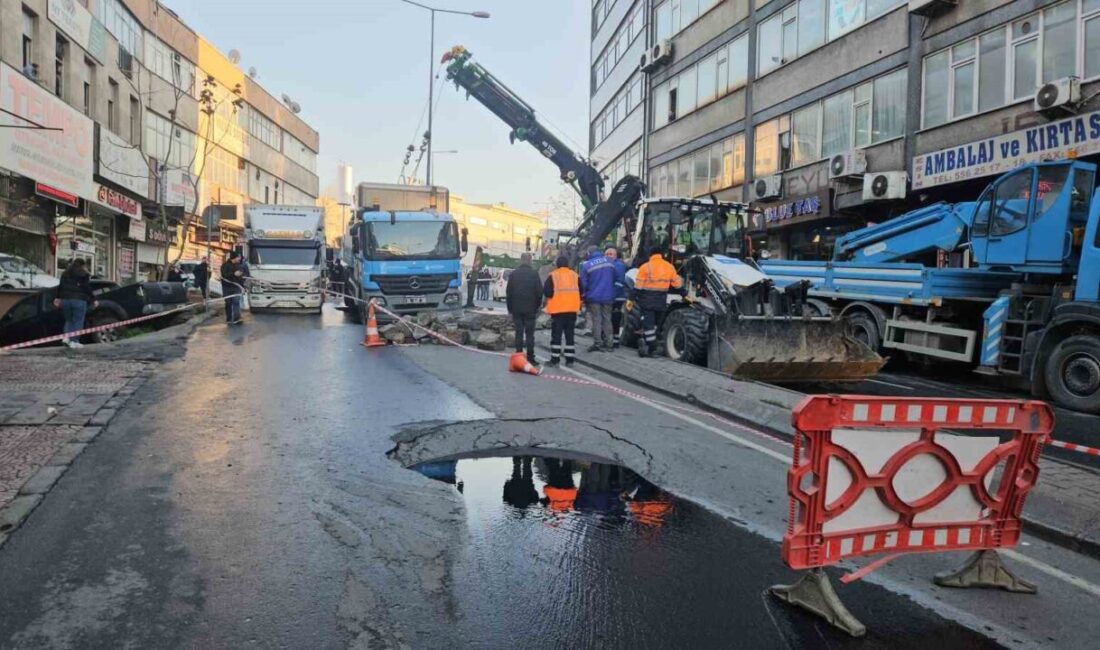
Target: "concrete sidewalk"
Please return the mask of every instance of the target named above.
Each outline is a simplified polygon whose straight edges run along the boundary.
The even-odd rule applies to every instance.
[[[621,349],[611,352],[586,353],[587,339],[578,336],[578,363],[676,399],[686,401],[701,409],[730,420],[774,433],[788,439],[792,438],[791,411],[805,394],[758,382],[736,380],[705,368],[672,361],[666,358],[639,358],[633,349]],[[1029,496],[1023,517],[1027,532],[1062,546],[1100,558],[1100,474],[1065,462],[1044,458],[1040,460],[1041,480]],[[549,332],[538,332],[536,336],[544,352],[548,352]]]

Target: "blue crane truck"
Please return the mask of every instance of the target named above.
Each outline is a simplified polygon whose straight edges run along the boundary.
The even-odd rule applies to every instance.
[[[345,298],[345,303],[357,318],[364,318],[367,310],[366,301],[372,300],[400,316],[430,310],[453,310],[461,308],[461,258],[468,248],[466,231],[460,233],[454,218],[448,213],[429,211],[400,211],[369,208],[358,210],[343,241],[342,255],[349,271],[346,291],[354,298]],[[378,315],[379,319],[385,320],[383,313]]]
[[[970,363],[979,373],[1006,378],[1037,395],[1076,411],[1100,414],[1100,194],[1096,189],[1096,165],[1072,160],[1024,165],[992,181],[976,201],[928,206],[851,233],[835,242],[833,260],[823,262],[770,260],[760,266],[778,287],[809,280],[808,302],[818,314],[844,317],[851,335],[876,349],[901,352],[922,360]],[[920,262],[936,251],[967,253],[968,268],[939,268]]]

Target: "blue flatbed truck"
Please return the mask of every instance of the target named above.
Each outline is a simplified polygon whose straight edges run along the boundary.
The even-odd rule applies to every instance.
[[[994,180],[974,202],[928,206],[850,234],[837,241],[832,262],[770,260],[760,265],[778,287],[808,279],[810,302],[818,314],[844,317],[851,335],[877,349],[900,352],[925,360],[971,363],[977,372],[1009,378],[1034,394],[1073,410],[1100,415],[1100,193],[1096,189],[1096,165],[1075,161],[1024,165]],[[968,251],[972,266],[965,268],[937,268],[912,261],[938,251]]]

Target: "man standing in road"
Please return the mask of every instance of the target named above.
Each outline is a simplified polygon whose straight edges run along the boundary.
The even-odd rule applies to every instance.
[[[533,367],[538,365],[534,350],[534,338],[536,318],[542,302],[543,288],[538,274],[531,266],[531,254],[523,253],[520,258],[520,265],[510,274],[506,289],[506,305],[508,313],[513,317],[515,332],[515,352],[520,353],[526,351],[527,358]]]
[[[632,297],[641,311],[644,336],[638,345],[638,356],[645,357],[655,353],[657,346],[657,325],[667,306],[667,295],[671,289],[677,289],[682,296],[686,294],[683,283],[674,266],[663,258],[663,250],[659,247],[654,247],[651,252],[648,261],[641,266],[635,279]]]
[[[238,250],[234,250],[221,268],[221,281],[223,294],[226,298],[225,311],[227,325],[237,324],[241,322],[240,303],[240,297],[244,290],[246,272],[242,262],[242,256]]]
[[[575,344],[574,335],[576,319],[581,305],[578,274],[569,268],[569,261],[567,257],[561,256],[556,259],[556,269],[549,274],[543,286],[543,293],[547,300],[545,309],[552,319],[551,336],[551,358],[548,365],[557,366],[564,351],[566,367],[573,367],[575,356]]]
[[[612,346],[612,322],[611,313],[616,294],[615,286],[617,273],[615,267],[596,246],[591,246],[587,252],[587,260],[582,263],[579,278],[581,296],[586,306],[589,320],[589,325],[593,338],[593,343],[589,351],[611,350]]]
[[[611,317],[613,338],[612,348],[619,347],[624,304],[626,299],[626,266],[618,257],[617,249],[611,246],[605,250],[604,256],[611,262],[615,269],[615,299],[613,304]]]
[[[195,287],[200,291],[204,300],[208,298],[208,283],[210,274],[209,261],[209,256],[205,256],[197,266],[193,269]]]

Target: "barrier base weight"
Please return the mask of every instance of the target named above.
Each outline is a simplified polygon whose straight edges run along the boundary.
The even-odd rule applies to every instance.
[[[827,574],[821,569],[816,569],[803,575],[798,581],[791,585],[777,585],[770,588],[769,592],[778,599],[807,610],[823,618],[829,623],[855,637],[863,637],[866,633],[866,627],[852,615],[839,598],[832,586]]]
[[[1036,586],[1018,577],[1005,567],[999,555],[994,550],[982,550],[973,554],[962,567],[952,572],[937,574],[934,578],[934,583],[939,586],[961,588],[995,588],[1017,593],[1028,593],[1033,594],[1037,592]]]

